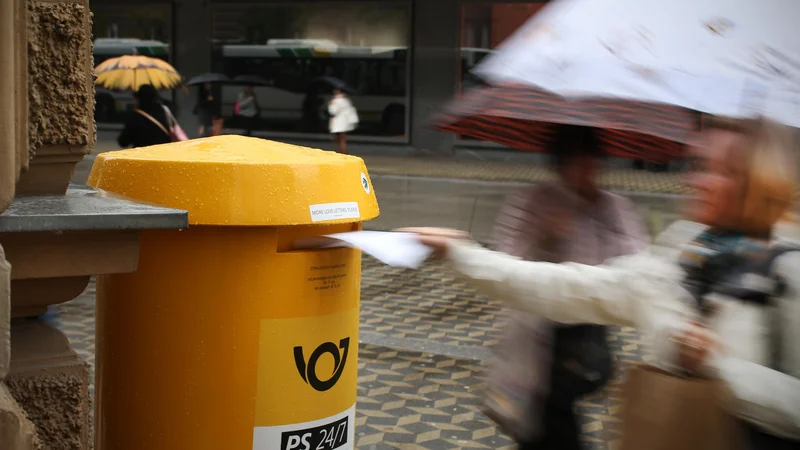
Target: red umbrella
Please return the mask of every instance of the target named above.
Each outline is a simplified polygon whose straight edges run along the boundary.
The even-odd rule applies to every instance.
[[[541,152],[548,150],[548,145],[556,130],[556,124],[569,124],[596,127],[602,146],[608,155],[647,160],[660,163],[682,156],[694,133],[699,129],[700,115],[696,112],[672,105],[638,102],[606,98],[568,99],[549,92],[523,85],[499,85],[479,87],[469,90],[446,106],[433,120],[433,128],[483,140],[491,141],[524,151]]]

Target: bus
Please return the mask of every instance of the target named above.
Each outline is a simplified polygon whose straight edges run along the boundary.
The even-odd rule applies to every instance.
[[[108,59],[125,55],[143,55],[169,61],[169,48],[168,44],[158,41],[129,38],[99,38],[94,40],[94,65],[96,66]],[[113,91],[96,86],[95,91],[95,121],[109,123],[122,122],[128,112],[133,110],[133,93],[126,91]],[[171,91],[161,91],[166,105],[171,103]]]
[[[319,112],[320,117],[309,117],[324,108],[329,92],[314,90],[314,79],[325,76],[338,78],[358,92],[351,98],[359,113],[360,125],[356,133],[375,136],[400,137],[406,135],[407,87],[407,67],[408,55],[406,47],[358,46],[343,46],[327,40],[311,40],[271,39],[264,45],[222,44],[216,56],[218,70],[232,78],[241,75],[256,75],[265,80],[267,85],[255,87],[261,110],[261,124],[269,131],[327,133],[327,125],[323,113]],[[228,86],[222,88],[223,117],[231,119],[235,102],[241,88]]]

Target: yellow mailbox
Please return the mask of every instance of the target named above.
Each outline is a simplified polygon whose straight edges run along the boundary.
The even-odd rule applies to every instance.
[[[139,200],[189,211],[190,228],[182,231],[153,231],[142,233],[139,265],[137,273],[98,277],[97,292],[96,395],[95,448],[99,450],[341,450],[354,448],[354,416],[356,396],[361,255],[350,248],[293,251],[293,243],[300,238],[361,229],[361,222],[378,217],[379,209],[365,165],[359,158],[253,138],[223,136],[97,155],[89,185]]]

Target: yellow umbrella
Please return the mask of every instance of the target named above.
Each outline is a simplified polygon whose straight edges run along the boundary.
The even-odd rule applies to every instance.
[[[179,86],[183,80],[180,74],[168,63],[159,59],[138,55],[126,55],[120,57],[108,59],[95,68],[96,80],[95,84],[108,89],[137,91],[141,85],[150,84],[157,89],[169,89]]]

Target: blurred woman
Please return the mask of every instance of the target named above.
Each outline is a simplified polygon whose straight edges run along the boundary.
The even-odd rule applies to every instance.
[[[563,325],[517,311],[508,311],[509,323],[492,371],[487,399],[488,414],[518,441],[520,450],[581,450],[580,429],[574,406],[581,396],[601,390],[612,376],[612,356],[607,341],[605,327],[597,325]],[[646,248],[648,240],[642,221],[630,199],[599,189],[595,177],[602,164],[602,155],[595,129],[561,124],[551,147],[559,180],[526,188],[511,196],[499,213],[492,241],[496,250],[524,259],[555,262],[571,261],[587,264],[599,264],[609,258],[635,253]]]
[[[158,91],[150,84],[142,85],[134,95],[135,108],[132,114],[128,118],[122,131],[118,137],[118,143],[122,148],[131,147],[141,147],[172,142],[172,137],[170,133],[170,115],[164,106]]]
[[[328,111],[330,115],[329,128],[330,133],[334,136],[338,151],[343,154],[347,154],[347,134],[355,129],[359,122],[357,111],[350,100],[341,89],[334,89],[333,96],[328,105]]]
[[[800,441],[800,251],[775,247],[777,223],[789,212],[798,186],[796,144],[791,130],[764,120],[717,121],[704,133],[705,145],[694,150],[699,162],[689,180],[697,194],[685,211],[696,223],[679,222],[666,231],[649,250],[631,256],[612,259],[600,266],[522,261],[504,254],[485,250],[467,240],[464,234],[446,230],[417,230],[423,242],[447,256],[454,268],[486,292],[511,306],[558,322],[589,323],[637,327],[652,336],[657,365],[669,370],[687,370],[716,376],[730,388],[734,401],[725,403],[732,415],[740,420],[750,449],[798,449]]]
[[[253,86],[248,85],[243,87],[243,91],[239,93],[235,109],[236,115],[245,130],[245,136],[252,136],[252,130],[256,127],[260,112],[260,109],[257,98],[254,91]]]

